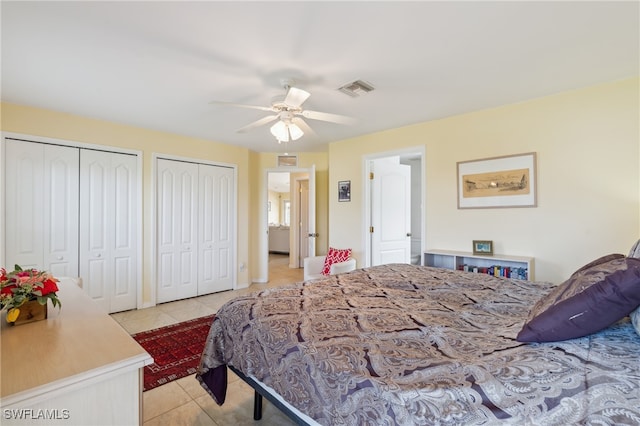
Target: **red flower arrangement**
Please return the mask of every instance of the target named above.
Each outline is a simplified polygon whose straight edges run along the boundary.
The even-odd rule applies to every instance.
[[[19,307],[28,301],[32,301],[36,300],[42,305],[47,304],[48,300],[51,300],[54,307],[61,307],[61,303],[56,294],[58,290],[57,284],[58,280],[47,272],[34,269],[23,270],[19,265],[15,265],[15,270],[9,273],[3,268],[0,269],[0,310],[7,309],[7,322],[14,322],[19,314]]]

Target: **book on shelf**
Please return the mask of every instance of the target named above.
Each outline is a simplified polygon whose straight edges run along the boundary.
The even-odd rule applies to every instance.
[[[525,280],[529,279],[528,278],[528,269],[524,267],[514,267],[498,265],[495,265],[487,267],[480,267],[473,265],[463,264],[465,265],[459,265],[458,269],[466,272],[483,273],[494,276],[498,277],[513,278]]]

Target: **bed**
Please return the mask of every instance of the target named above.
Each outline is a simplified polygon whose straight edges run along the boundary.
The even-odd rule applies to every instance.
[[[482,425],[500,424],[539,425],[600,424],[640,424],[640,338],[627,314],[640,303],[640,259],[635,265],[620,256],[632,267],[637,267],[637,286],[626,289],[624,315],[603,330],[581,337],[553,342],[519,342],[524,324],[531,324],[531,314],[545,297],[558,293],[554,285],[429,267],[397,264],[359,269],[349,273],[248,294],[227,302],[218,312],[209,333],[196,377],[219,405],[225,400],[227,367],[235,371],[262,394],[272,394],[287,407],[292,407],[298,424],[347,425]]]

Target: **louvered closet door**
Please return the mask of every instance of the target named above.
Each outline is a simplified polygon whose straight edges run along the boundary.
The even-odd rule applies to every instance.
[[[157,166],[157,248],[158,252],[157,267],[157,302],[159,303],[196,296],[198,292],[197,283],[197,248],[198,242],[196,233],[198,225],[198,164],[162,159],[157,159]]]
[[[56,276],[78,276],[78,230],[79,150],[75,148],[6,139],[6,175],[6,239],[5,246],[7,267],[12,269],[14,264],[18,264],[24,268],[31,267],[47,270]]]
[[[233,284],[232,269],[234,246],[232,236],[232,217],[234,186],[233,169],[226,167],[199,164],[199,218],[198,295],[207,294],[232,289]]]
[[[83,287],[96,303],[102,306],[106,312],[112,313],[136,308],[137,279],[136,275],[137,261],[137,224],[135,211],[137,195],[136,177],[137,173],[137,157],[132,155],[82,149],[80,156],[80,200],[80,274],[83,278]]]

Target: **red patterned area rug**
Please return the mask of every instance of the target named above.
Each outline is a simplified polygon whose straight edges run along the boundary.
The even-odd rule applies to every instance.
[[[144,392],[170,382],[195,373],[202,353],[209,330],[215,316],[215,314],[131,335],[154,359],[154,363],[144,367]]]

